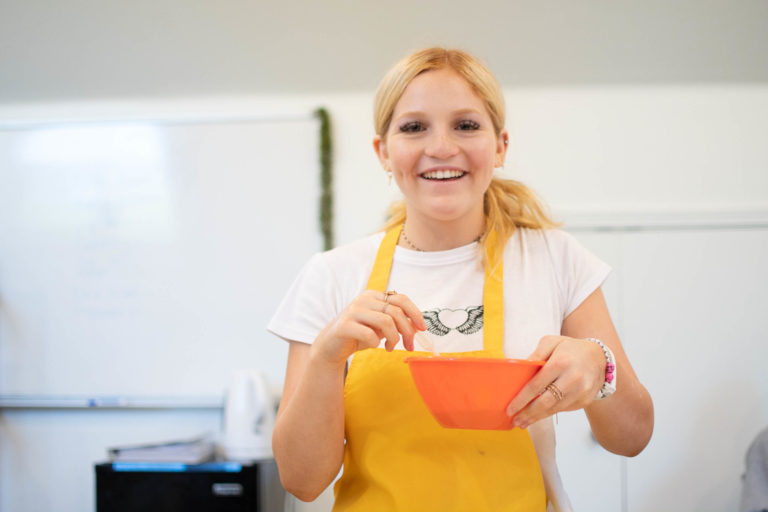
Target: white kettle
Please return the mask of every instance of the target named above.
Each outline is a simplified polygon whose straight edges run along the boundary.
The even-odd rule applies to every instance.
[[[224,457],[229,460],[242,461],[272,458],[271,439],[275,418],[274,403],[269,392],[266,379],[261,373],[251,370],[239,370],[233,373],[231,382],[226,395],[224,415],[224,426],[221,446]]]

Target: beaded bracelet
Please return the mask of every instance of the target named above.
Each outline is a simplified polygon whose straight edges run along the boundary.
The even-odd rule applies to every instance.
[[[614,355],[610,349],[600,340],[596,338],[586,338],[586,340],[597,343],[602,349],[606,359],[605,375],[605,379],[595,398],[597,401],[608,397],[616,391],[616,367]]]

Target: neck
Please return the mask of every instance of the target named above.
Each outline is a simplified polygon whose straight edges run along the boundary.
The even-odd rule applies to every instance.
[[[409,249],[429,252],[454,249],[478,241],[484,232],[485,222],[484,217],[469,223],[468,218],[457,221],[446,222],[430,220],[422,220],[415,216],[408,216],[399,241],[399,245]]]

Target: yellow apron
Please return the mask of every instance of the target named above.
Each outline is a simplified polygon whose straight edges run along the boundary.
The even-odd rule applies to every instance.
[[[497,511],[533,512],[546,510],[546,498],[541,470],[531,438],[526,430],[489,431],[442,428],[432,416],[417,391],[404,358],[413,355],[428,355],[424,352],[386,351],[380,347],[357,352],[352,359],[346,379],[344,393],[346,442],[343,475],[336,484],[334,511],[376,512],[381,511]],[[484,350],[460,354],[466,356],[498,357],[503,355],[503,270],[501,259],[490,251],[486,267],[483,297],[484,311]],[[387,232],[380,246],[368,283],[368,289],[386,290],[395,249],[402,226],[398,226]],[[494,240],[490,240],[489,247],[495,247]]]

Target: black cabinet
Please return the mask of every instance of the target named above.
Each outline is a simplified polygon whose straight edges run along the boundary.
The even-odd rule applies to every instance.
[[[195,465],[182,464],[118,462],[97,464],[95,468],[96,476],[96,512],[283,512],[285,493],[280,484],[276,466],[273,459],[245,464],[230,462],[212,462]]]

